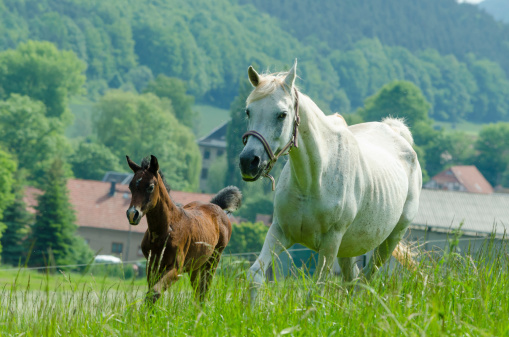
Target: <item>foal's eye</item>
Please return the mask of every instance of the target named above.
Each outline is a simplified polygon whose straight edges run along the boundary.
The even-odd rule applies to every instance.
[[[250,113],[249,109],[246,109],[245,112],[248,118],[250,117]]]
[[[287,115],[287,113],[285,112],[283,112],[278,115],[278,119],[285,119]]]
[[[154,187],[155,187],[153,184],[151,185],[147,188],[147,192],[152,193],[154,191]]]

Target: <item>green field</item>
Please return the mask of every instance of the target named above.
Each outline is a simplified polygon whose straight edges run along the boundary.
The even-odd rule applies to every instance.
[[[52,275],[22,271],[16,280],[16,271],[1,272],[0,301],[0,335],[5,336],[277,336],[283,335],[297,336],[509,336],[509,255],[507,245],[501,249],[491,247],[490,254],[474,257],[463,257],[453,253],[442,256],[421,252],[421,262],[416,271],[407,271],[398,265],[390,272],[382,269],[368,285],[359,281],[353,289],[336,277],[332,277],[322,285],[318,285],[301,271],[295,277],[269,283],[261,289],[258,303],[251,307],[247,298],[248,286],[244,272],[231,272],[224,267],[215,277],[208,300],[203,306],[195,303],[187,276],[183,276],[153,307],[144,306],[145,281],[62,274]]]
[[[72,123],[66,130],[66,136],[70,138],[85,137],[93,133],[92,126],[92,118],[93,102],[83,97],[75,97],[70,101],[69,106],[74,116],[74,119]],[[199,119],[196,122],[197,127],[195,129],[196,136],[199,138],[205,135],[224,122],[230,119],[230,114],[229,110],[214,107],[207,105],[195,105],[192,109],[198,112]]]
[[[206,105],[195,105],[192,110],[198,111],[200,119],[198,122],[198,126],[197,139],[207,134],[215,128],[224,122],[230,119],[230,114],[229,110],[217,108],[212,106]]]
[[[447,131],[462,131],[469,134],[474,135],[478,135],[483,126],[487,125],[485,124],[478,124],[470,122],[464,121],[457,123],[434,121],[434,125],[442,128]]]

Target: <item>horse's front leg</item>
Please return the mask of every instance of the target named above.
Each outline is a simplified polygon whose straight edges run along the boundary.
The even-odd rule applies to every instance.
[[[162,292],[163,292],[179,279],[179,274],[177,268],[173,268],[160,277],[158,281],[151,287],[149,281],[149,291],[147,292],[146,299],[147,302],[155,303],[161,296]]]
[[[317,284],[323,285],[326,278],[331,274],[334,260],[337,256],[340,244],[341,244],[342,234],[335,232],[331,231],[322,235],[321,240],[318,251],[319,255],[317,267],[314,274]]]
[[[258,293],[258,289],[264,281],[265,273],[272,260],[272,254],[277,257],[281,252],[290,247],[293,243],[283,232],[277,222],[275,222],[270,227],[264,242],[260,255],[251,267],[249,271],[251,295],[251,302],[253,305]]]

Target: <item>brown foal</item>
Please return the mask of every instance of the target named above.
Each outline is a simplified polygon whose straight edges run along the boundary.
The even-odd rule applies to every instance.
[[[143,216],[147,215],[148,229],[143,238],[141,245],[142,252],[147,259],[147,278],[149,289],[146,300],[154,302],[160,297],[162,292],[178,280],[181,273],[189,273],[196,299],[200,301],[204,300],[222,252],[228,243],[231,235],[231,223],[225,211],[233,212],[240,207],[242,196],[238,188],[231,186],[225,188],[212,198],[211,203],[192,202],[182,207],[175,204],[169,195],[167,187],[160,173],[157,158],[152,155],[150,161],[143,161],[141,166],[135,164],[127,155],[127,161],[134,174],[129,186],[132,196],[130,206],[126,213],[131,225],[138,225]]]

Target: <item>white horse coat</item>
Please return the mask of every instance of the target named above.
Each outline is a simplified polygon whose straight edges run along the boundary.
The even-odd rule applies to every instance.
[[[345,279],[350,280],[357,276],[358,271],[353,258],[375,249],[373,256],[364,272],[368,279],[388,258],[400,241],[418,210],[418,203],[422,182],[422,174],[416,154],[412,147],[413,141],[410,132],[401,120],[394,119],[348,126],[339,115],[326,116],[310,98],[294,90],[296,63],[288,73],[272,75],[259,75],[250,67],[249,76],[254,89],[247,101],[247,110],[250,130],[254,130],[263,136],[272,149],[281,149],[291,139],[295,115],[295,99],[299,102],[298,148],[293,148],[277,184],[274,205],[274,216],[260,256],[250,269],[254,282],[263,283],[263,275],[271,260],[271,252],[278,254],[295,243],[299,243],[319,253],[319,272],[331,268],[334,257],[338,257]],[[244,181],[253,181],[263,174],[270,158],[258,137],[249,136],[245,147],[240,156],[240,167]]]

